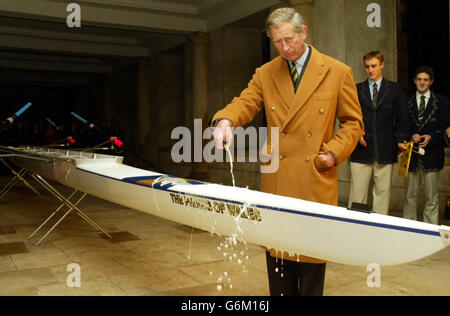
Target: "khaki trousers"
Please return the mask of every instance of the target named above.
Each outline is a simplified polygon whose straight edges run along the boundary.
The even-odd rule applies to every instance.
[[[407,219],[417,220],[417,193],[422,184],[424,189],[425,203],[423,214],[423,221],[427,223],[438,225],[439,213],[439,181],[440,175],[439,171],[433,171],[429,172],[419,169],[409,173],[407,178],[405,181],[405,191],[406,197],[403,212],[403,217]]]
[[[387,215],[389,208],[391,186],[392,180],[393,164],[380,164],[376,162],[372,164],[364,164],[352,162],[350,163],[351,177],[351,181],[349,201],[348,207],[350,208],[353,202],[367,204],[369,187],[372,177],[374,182],[372,194],[373,196],[373,205],[372,210],[377,213]]]

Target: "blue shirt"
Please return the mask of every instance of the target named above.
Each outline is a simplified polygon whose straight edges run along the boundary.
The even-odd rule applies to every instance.
[[[296,61],[295,61],[295,64],[298,75],[300,75],[302,71],[302,69],[306,61],[307,55],[308,57],[309,51],[310,49],[308,45],[305,44],[306,48],[306,49],[302,56]],[[294,63],[294,62],[291,61],[290,64]]]
[[[368,79],[369,87],[370,91],[371,99],[373,99],[373,86],[375,82],[377,85],[377,89],[379,93],[381,86],[381,84],[383,77],[380,77],[382,78],[377,81],[376,82],[370,79]]]

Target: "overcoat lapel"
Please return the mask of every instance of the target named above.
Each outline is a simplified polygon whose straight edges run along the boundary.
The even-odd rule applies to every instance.
[[[280,57],[272,72],[272,78],[281,96],[285,103],[286,108],[289,108],[290,104],[291,104],[294,97],[294,90],[293,83],[291,77],[289,73],[289,67],[287,63],[284,59]]]
[[[418,120],[418,110],[416,98],[415,94],[412,96],[411,96],[408,102],[407,109],[408,107],[409,114],[412,121],[417,127],[419,130],[420,128],[420,123]]]
[[[412,95],[408,103],[408,107],[410,112],[411,112],[414,118],[417,119],[418,115],[418,107],[416,97],[416,95]]]
[[[289,105],[289,110],[285,121],[282,127],[283,130],[295,116],[300,109],[305,105],[308,100],[318,87],[322,81],[325,77],[329,69],[329,66],[325,64],[319,52],[310,46],[312,50],[310,59],[303,76],[299,86],[297,92]],[[293,95],[293,90],[291,92]]]
[[[366,80],[363,85],[362,90],[361,97],[364,99],[361,105],[364,104],[370,104],[371,106],[367,108],[372,109],[373,109],[372,103],[369,86],[369,82],[370,81]]]
[[[424,115],[424,122],[426,122],[430,121],[437,110],[438,104],[438,100],[434,93],[432,91],[431,94],[430,98],[427,103]]]
[[[388,94],[390,86],[384,78],[382,80],[380,89],[377,100],[377,104],[375,108],[377,108],[381,105],[379,104],[383,104],[383,101]]]
[[[427,103],[423,121],[419,123],[418,116],[418,106],[417,101],[416,94],[412,95],[409,100],[408,103],[408,109],[415,125],[420,129],[427,125],[433,118],[438,109],[437,108],[438,100],[433,92],[432,94],[431,92],[431,96]]]

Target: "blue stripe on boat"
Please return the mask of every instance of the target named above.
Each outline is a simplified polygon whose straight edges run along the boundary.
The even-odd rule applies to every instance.
[[[370,226],[401,231],[433,236],[441,237],[439,232],[418,229],[385,224],[364,221],[352,219],[319,214],[310,213],[306,212],[260,205],[254,205],[258,208],[281,212],[313,217],[362,225]],[[89,171],[76,168],[79,170],[94,174],[100,176],[123,182],[134,184],[173,193],[186,194],[186,193],[169,189],[177,183],[163,185],[160,183],[156,183],[152,186],[141,184],[137,181],[154,180],[163,177],[167,179],[174,178],[180,178],[174,176],[164,175],[133,177],[118,179]],[[193,194],[187,194],[192,196],[228,203],[233,203],[239,205],[245,205],[242,202],[212,197]],[[186,181],[193,185],[207,184],[203,182],[195,180]]]

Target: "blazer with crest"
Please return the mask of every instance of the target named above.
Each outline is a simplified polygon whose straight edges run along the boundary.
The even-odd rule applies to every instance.
[[[286,196],[333,205],[338,205],[338,179],[336,166],[324,172],[318,172],[313,160],[322,152],[332,151],[339,165],[349,157],[362,133],[363,127],[361,111],[351,68],[342,63],[323,54],[311,47],[311,55],[296,93],[290,76],[288,63],[280,56],[258,68],[248,86],[244,91],[222,110],[216,113],[212,121],[225,118],[233,121],[233,127],[241,126],[251,121],[259,110],[265,109],[268,127],[267,153],[279,156],[279,164],[276,173],[261,173],[261,191]],[[272,144],[270,129],[278,126],[279,144]],[[335,132],[336,118],[340,121],[339,129]],[[301,262],[318,262],[309,260],[300,257]]]
[[[377,102],[375,108],[372,102],[370,93],[368,80],[361,83],[357,84],[357,88],[359,101],[362,110],[365,129],[365,134],[364,138],[367,144],[366,148],[359,143],[351,156],[351,161],[359,163],[371,164],[376,161],[382,164],[389,164],[397,162],[398,150],[398,144],[408,140],[408,133],[409,129],[408,124],[407,104],[400,85],[396,83],[383,78],[382,80]]]
[[[409,137],[415,134],[424,135],[431,135],[431,142],[425,147],[425,156],[420,156],[415,153],[412,154],[409,169],[411,171],[416,170],[419,166],[425,170],[439,170],[443,169],[444,163],[444,150],[445,144],[444,139],[444,135],[446,124],[446,111],[450,108],[449,99],[442,95],[431,92],[431,96],[427,104],[422,122],[419,121],[418,116],[418,108],[416,94],[412,95],[409,99],[408,104],[408,111],[410,123]]]

